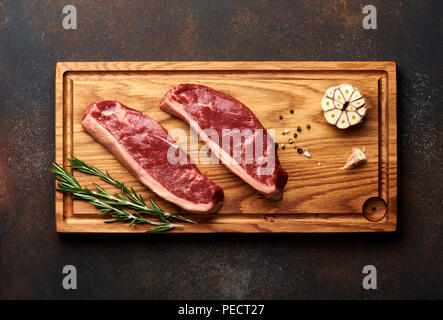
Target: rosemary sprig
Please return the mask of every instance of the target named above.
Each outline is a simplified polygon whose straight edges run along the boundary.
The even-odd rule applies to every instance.
[[[118,181],[112,178],[107,171],[105,174],[98,169],[76,158],[73,159],[68,159],[71,163],[70,167],[85,173],[97,176],[102,180],[120,189],[121,193],[112,195],[104,190],[97,184],[93,184],[96,190],[92,190],[87,187],[82,187],[70,172],[65,170],[55,162],[50,171],[55,174],[54,178],[58,181],[58,186],[57,191],[73,194],[74,199],[79,199],[87,201],[93,205],[100,211],[99,216],[111,213],[114,220],[106,221],[104,223],[129,222],[130,228],[135,224],[149,224],[156,227],[146,232],[156,232],[169,230],[175,227],[184,227],[182,225],[171,223],[168,219],[172,218],[192,223],[194,222],[179,214],[172,214],[164,211],[150,198],[151,207],[147,205],[142,196],[137,194],[133,188],[128,188]],[[157,217],[159,221],[152,221],[142,216],[142,214],[148,214]],[[132,213],[126,209],[132,209],[136,211]]]
[[[148,206],[145,202],[142,196],[137,194],[133,188],[128,188],[122,183],[112,178],[108,172],[105,173],[93,166],[88,165],[83,161],[74,157],[73,159],[67,159],[70,163],[69,167],[70,167],[84,173],[99,177],[103,181],[121,190],[120,205],[126,206],[142,213],[153,214],[166,219],[173,218],[194,224],[195,222],[179,214],[174,214],[166,212],[159,208],[152,198],[150,200],[151,206]]]

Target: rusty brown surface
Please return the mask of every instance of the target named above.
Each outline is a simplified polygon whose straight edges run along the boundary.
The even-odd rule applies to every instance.
[[[63,30],[62,23],[64,1],[12,1],[0,1],[0,158],[1,298],[167,298],[171,299],[238,298],[296,299],[325,298],[443,298],[443,282],[442,141],[442,26],[440,1],[403,1],[399,3],[372,0],[378,11],[378,30],[364,30],[361,25],[363,1],[130,1],[74,1],[78,12],[78,30]],[[398,232],[391,234],[301,235],[60,235],[54,232],[53,182],[48,172],[54,155],[54,69],[56,61],[95,61],[99,60],[395,60],[398,67],[398,191],[399,215]],[[61,285],[62,267],[67,264],[76,265],[79,275],[79,290],[64,291]],[[368,264],[377,266],[379,290],[362,290],[362,267]]]

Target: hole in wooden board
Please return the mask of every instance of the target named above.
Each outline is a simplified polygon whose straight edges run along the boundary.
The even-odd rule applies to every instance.
[[[382,199],[378,197],[373,197],[368,199],[367,199],[363,205],[362,212],[364,216],[368,221],[375,222],[382,220],[386,216],[387,210],[386,202]]]

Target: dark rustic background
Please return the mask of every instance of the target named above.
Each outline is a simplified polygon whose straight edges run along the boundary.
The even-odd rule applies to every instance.
[[[0,148],[1,298],[176,298],[180,299],[257,298],[283,299],[316,298],[443,298],[442,127],[442,51],[442,9],[440,1],[167,1],[0,1]],[[54,70],[56,61],[100,61],[105,60],[394,60],[398,67],[398,200],[399,217],[398,232],[390,234],[299,235],[240,235],[61,235],[54,232],[53,180],[48,172],[54,155]],[[378,290],[367,291],[362,288],[362,267],[373,263],[378,269]],[[62,287],[62,266],[74,264],[78,271],[78,290],[65,291]],[[78,30],[64,30],[62,26],[62,7],[74,3],[78,12]],[[374,4],[378,11],[378,30],[362,29],[362,6]]]

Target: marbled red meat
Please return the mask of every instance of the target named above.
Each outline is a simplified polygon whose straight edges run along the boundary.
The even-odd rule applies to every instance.
[[[194,84],[180,84],[166,93],[161,102],[161,109],[174,115],[184,120],[197,132],[201,138],[226,167],[247,183],[267,197],[273,199],[280,199],[288,178],[286,171],[280,165],[275,149],[274,139],[268,135],[266,130],[250,109],[239,101],[224,92],[218,91],[206,86]],[[241,132],[240,138],[234,139],[235,132]],[[253,148],[254,152],[244,152]],[[216,131],[215,136],[209,133]],[[254,151],[262,149],[262,153]]]
[[[136,177],[145,185],[161,197],[189,211],[196,212],[214,212],[220,207],[224,197],[223,190],[201,173],[195,165],[191,163],[189,157],[176,143],[164,128],[154,120],[136,110],[128,108],[117,101],[106,100],[92,103],[86,110],[82,119],[82,126],[87,132],[104,146]],[[173,164],[168,159],[168,150],[176,154],[181,153],[187,160]]]

